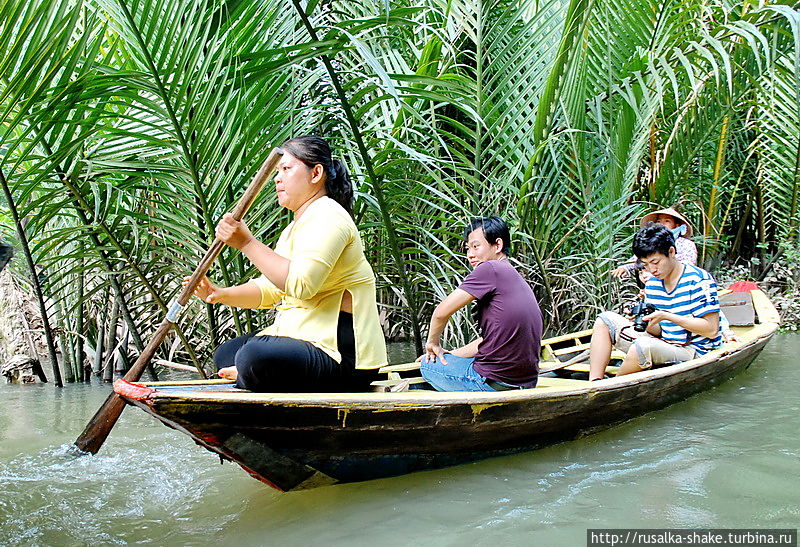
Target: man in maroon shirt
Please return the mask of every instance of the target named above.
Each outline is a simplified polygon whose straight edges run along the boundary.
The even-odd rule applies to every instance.
[[[424,355],[420,356],[422,376],[439,391],[492,391],[535,387],[538,377],[538,365],[542,332],[542,314],[530,286],[507,260],[510,240],[508,227],[499,217],[473,219],[464,231],[468,260],[473,270],[456,289],[439,304],[433,313]],[[476,300],[480,337],[463,347],[447,352],[441,346],[441,336],[450,317],[457,311]]]

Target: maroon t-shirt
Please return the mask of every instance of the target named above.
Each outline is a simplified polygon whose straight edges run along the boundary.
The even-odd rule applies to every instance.
[[[538,376],[538,366],[543,325],[542,315],[537,301],[530,286],[507,260],[491,260],[479,264],[458,287],[476,298],[479,327],[482,338],[473,367],[481,376],[515,385],[534,387]]]

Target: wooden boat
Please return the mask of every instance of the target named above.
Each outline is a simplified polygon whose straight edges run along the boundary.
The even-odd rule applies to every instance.
[[[331,484],[366,480],[457,464],[493,456],[529,450],[576,437],[674,403],[724,381],[750,365],[778,328],[779,315],[769,300],[759,289],[751,292],[758,324],[735,329],[740,341],[727,343],[721,348],[694,360],[642,372],[593,382],[563,375],[580,376],[586,365],[575,365],[561,372],[562,377],[543,376],[535,389],[476,393],[415,390],[398,393],[253,393],[236,389],[226,380],[150,383],[116,383],[115,389],[122,397],[226,459],[236,462],[254,477],[282,491],[305,489]],[[552,360],[566,358],[583,349],[590,330],[546,341],[542,354]],[[412,365],[386,367],[390,376],[405,375]]]

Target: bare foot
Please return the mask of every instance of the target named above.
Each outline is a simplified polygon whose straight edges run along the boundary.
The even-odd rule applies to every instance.
[[[235,366],[229,366],[231,367],[226,367],[219,370],[217,374],[221,377],[232,381],[236,381],[238,376],[237,370]]]

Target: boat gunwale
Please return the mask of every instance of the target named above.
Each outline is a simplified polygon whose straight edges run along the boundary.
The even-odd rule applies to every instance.
[[[348,408],[383,410],[410,410],[414,408],[446,407],[456,405],[469,405],[502,404],[533,400],[557,399],[631,387],[676,375],[718,362],[765,342],[773,336],[778,327],[778,323],[768,322],[753,327],[773,327],[747,343],[729,343],[698,358],[673,365],[586,383],[586,387],[564,388],[539,387],[526,389],[491,392],[443,392],[416,390],[399,393],[360,392],[356,393],[287,393],[219,392],[173,393],[157,391],[157,385],[173,385],[177,383],[141,383],[133,384],[155,388],[142,402],[150,406],[160,403],[190,404],[203,403],[228,403],[257,404],[273,406]],[[223,386],[227,382],[207,381],[202,384],[218,383]],[[199,381],[187,383],[197,385]]]

